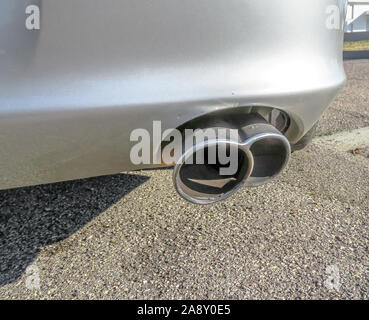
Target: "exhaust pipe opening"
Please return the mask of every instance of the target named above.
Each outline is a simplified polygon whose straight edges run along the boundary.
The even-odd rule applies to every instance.
[[[185,153],[177,164],[174,170],[174,183],[179,194],[187,200],[193,203],[200,204],[210,204],[227,199],[230,196],[242,186],[250,175],[253,168],[253,159],[250,151],[244,148],[239,143],[228,141],[214,141],[203,145],[197,145]],[[231,156],[237,156],[237,167],[233,174],[223,174],[221,170],[229,168],[230,164],[222,164],[219,158],[219,152],[216,152],[216,160],[212,161],[209,157],[211,153],[211,148],[226,148],[226,152],[230,154],[231,145],[236,148],[237,154]],[[200,163],[196,160],[202,157],[204,161]]]
[[[247,186],[259,186],[268,182],[278,176],[284,169],[288,163],[291,151],[289,142],[284,136],[277,134],[269,134],[253,143],[250,148],[254,161],[254,167],[250,177],[247,182]]]

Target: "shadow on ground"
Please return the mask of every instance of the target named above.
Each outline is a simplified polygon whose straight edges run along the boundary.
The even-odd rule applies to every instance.
[[[62,240],[70,236],[134,189],[148,180],[146,176],[123,174],[39,186],[0,191],[0,285],[5,285],[15,281],[21,276],[36,257],[42,247]]]

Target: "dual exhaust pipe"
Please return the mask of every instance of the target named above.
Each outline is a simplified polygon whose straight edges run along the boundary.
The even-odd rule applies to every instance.
[[[238,138],[218,138],[202,142],[184,151],[174,168],[173,179],[176,190],[184,199],[196,204],[212,204],[227,199],[243,186],[253,187],[263,185],[278,176],[285,168],[289,161],[291,153],[291,147],[287,138],[258,114],[249,114],[246,121],[242,121],[241,126],[236,125],[238,134]],[[221,149],[228,153],[232,150],[237,150],[229,155],[236,158],[237,167],[231,174],[227,174],[226,166],[219,158],[219,151],[216,155],[215,161],[208,156],[211,149],[217,150]],[[211,126],[205,124],[207,128],[217,129],[221,128],[231,128],[225,123],[220,124],[215,122]],[[199,152],[205,159],[200,163],[187,160],[197,159]],[[234,119],[233,124],[240,120]]]

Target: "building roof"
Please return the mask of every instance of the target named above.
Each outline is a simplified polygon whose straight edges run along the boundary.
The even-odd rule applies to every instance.
[[[351,20],[349,20],[347,21],[347,25],[349,25],[356,21],[357,20],[364,16],[369,16],[369,11],[365,11],[367,12],[363,12],[362,14],[355,18]]]

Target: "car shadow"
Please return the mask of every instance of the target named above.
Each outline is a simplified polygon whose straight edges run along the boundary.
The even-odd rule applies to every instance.
[[[45,185],[41,186],[20,188],[0,191],[0,285],[5,285],[13,282],[19,278],[33,262],[37,255],[43,247],[67,238],[77,231],[108,208],[120,200],[131,191],[145,182],[150,178],[140,175],[119,174],[114,175]]]

